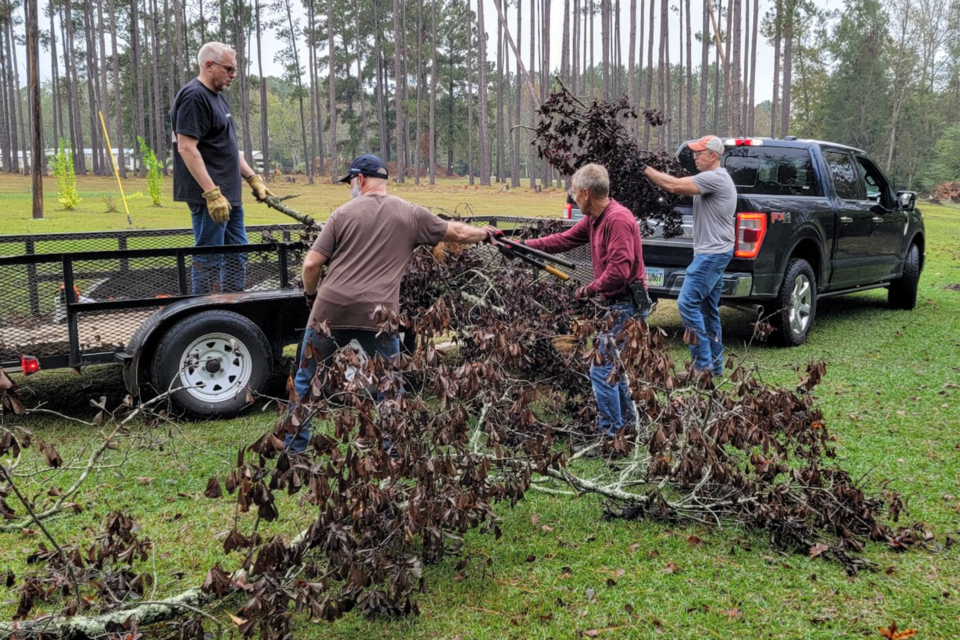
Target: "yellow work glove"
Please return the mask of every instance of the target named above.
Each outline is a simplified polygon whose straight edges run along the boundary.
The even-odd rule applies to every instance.
[[[213,187],[215,188],[202,194],[207,202],[208,213],[213,221],[220,223],[224,223],[229,222],[231,206],[229,202],[221,193],[219,187]]]
[[[260,175],[254,174],[246,179],[252,190],[253,195],[258,201],[263,202],[267,196],[274,197],[274,195],[266,186]]]

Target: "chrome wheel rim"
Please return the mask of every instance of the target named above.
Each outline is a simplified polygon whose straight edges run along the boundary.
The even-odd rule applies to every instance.
[[[249,350],[243,343],[232,336],[222,333],[208,333],[194,340],[183,352],[180,358],[180,381],[184,391],[200,401],[215,403],[232,399],[249,384],[252,372],[252,358]]]
[[[803,335],[809,327],[813,300],[813,289],[811,281],[803,274],[801,274],[795,279],[791,294],[789,313],[789,324],[792,332],[798,335]]]

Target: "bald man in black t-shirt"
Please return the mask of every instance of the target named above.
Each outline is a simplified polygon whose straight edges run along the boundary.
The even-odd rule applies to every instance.
[[[228,103],[220,92],[229,88],[237,72],[236,54],[232,48],[221,43],[211,42],[203,45],[198,54],[199,75],[181,88],[170,111],[174,138],[174,200],[187,203],[191,211],[195,246],[243,245],[247,243],[241,197],[241,177],[247,181],[258,201],[273,195],[239,152],[234,121]],[[240,291],[244,289],[246,254],[235,253],[226,255],[212,254],[194,256],[192,270],[192,292],[196,294],[218,291]]]

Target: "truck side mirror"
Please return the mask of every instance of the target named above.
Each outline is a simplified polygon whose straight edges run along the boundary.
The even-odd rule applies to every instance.
[[[908,212],[914,210],[916,206],[916,193],[911,191],[899,191],[897,194],[898,200],[900,205],[903,210]]]

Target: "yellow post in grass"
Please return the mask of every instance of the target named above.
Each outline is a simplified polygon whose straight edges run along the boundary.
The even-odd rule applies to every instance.
[[[128,205],[123,190],[119,175],[117,164],[112,152],[112,147],[106,125],[101,111],[97,111],[99,116],[107,145],[107,151],[111,161],[114,173],[122,199],[129,226],[132,226],[132,220],[130,215]]]

